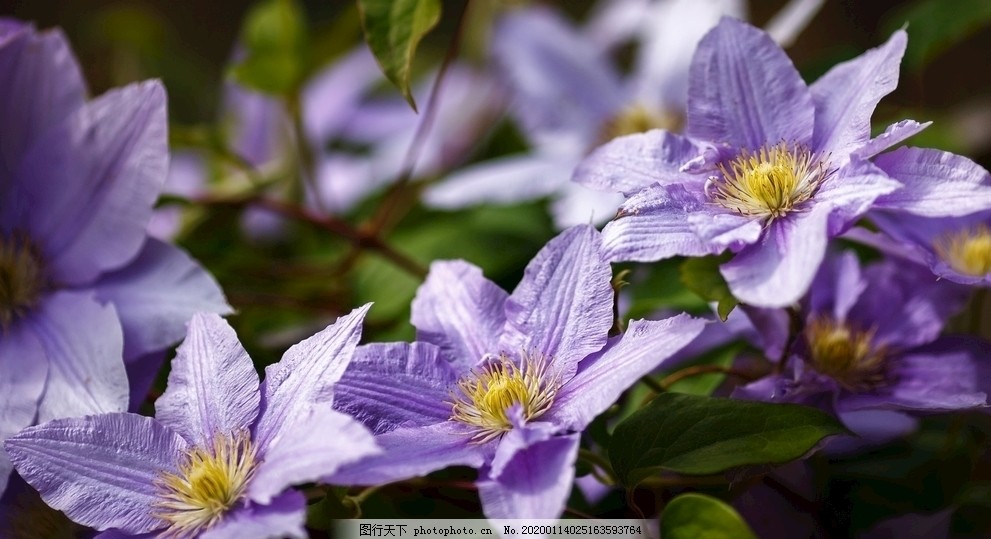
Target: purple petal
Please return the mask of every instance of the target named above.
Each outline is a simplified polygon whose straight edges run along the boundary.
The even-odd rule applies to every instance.
[[[621,338],[602,352],[582,362],[578,373],[560,389],[547,420],[581,431],[599,414],[616,402],[620,394],[644,375],[659,367],[664,361],[691,342],[702,330],[708,321],[683,314],[659,321],[636,320],[632,322]]]
[[[791,0],[770,19],[764,27],[773,40],[783,47],[789,47],[819,11],[826,0]]]
[[[900,188],[900,183],[888,177],[870,162],[854,158],[852,162],[838,171],[827,181],[822,184],[814,197],[817,202],[832,207],[829,223],[829,236],[835,236],[847,230],[856,220],[871,208],[875,200]]]
[[[379,69],[367,47],[362,46],[349,53],[316,76],[305,88],[302,95],[304,112],[303,117],[306,134],[310,141],[318,145],[338,134],[351,119],[365,93],[369,91],[372,85],[382,79]]]
[[[825,253],[827,234],[828,208],[819,205],[804,213],[793,214],[771,223],[759,243],[746,247],[731,260],[721,266],[721,272],[735,297],[745,304],[761,307],[783,307],[793,304],[807,291]]]
[[[620,209],[619,217],[607,224],[602,233],[604,256],[611,261],[653,261],[678,256],[700,256],[719,253],[727,247],[756,242],[763,230],[759,221],[729,213],[714,207],[702,199],[701,190],[687,189],[682,185],[659,186],[644,189],[628,200]]]
[[[552,360],[551,366],[566,380],[572,376],[579,360],[605,346],[613,315],[612,306],[611,268],[601,255],[601,237],[593,227],[587,225],[569,229],[551,240],[526,267],[524,276],[506,303],[506,321],[505,330],[499,344],[499,349],[513,353],[538,353]]]
[[[840,160],[869,141],[872,114],[879,100],[897,87],[900,62],[906,48],[907,36],[903,30],[899,30],[883,45],[868,51],[854,59],[837,65],[815,82],[810,88],[816,107],[815,130],[813,146],[819,153],[830,153]]]
[[[744,305],[740,308],[757,332],[755,345],[764,352],[765,357],[770,361],[776,361],[782,357],[790,337],[790,320],[787,312],[780,309],[767,309]],[[734,316],[731,312],[730,319]]]
[[[0,342],[0,442],[33,423],[38,409],[38,403],[45,385],[48,364],[43,349],[34,334],[18,324],[6,330]],[[12,466],[5,452],[0,449],[0,495],[5,491]]]
[[[854,155],[862,159],[868,159],[909,138],[920,132],[929,126],[932,122],[919,123],[913,120],[903,120],[891,125],[882,133],[855,151]]]
[[[742,19],[746,18],[746,6],[742,0],[686,0],[670,1],[655,1],[639,20],[640,45],[633,69],[636,96],[645,104],[660,107],[676,112],[684,112],[688,98],[688,77],[692,56],[703,36],[717,24],[724,15]]]
[[[578,184],[567,183],[551,203],[550,210],[556,229],[561,230],[574,226],[589,224],[600,226],[616,215],[618,209],[624,200],[624,196],[619,193],[604,193],[600,191],[595,191]]]
[[[259,463],[247,491],[247,496],[256,502],[267,504],[282,491],[292,485],[315,481],[321,477],[330,475],[342,466],[351,464],[365,457],[381,453],[371,432],[351,417],[335,411],[323,403],[311,409],[308,415],[294,419],[290,426],[281,431],[279,437],[266,447],[259,447]]]
[[[479,495],[485,516],[489,518],[519,519],[523,518],[554,519],[561,516],[571,489],[574,476],[574,466],[578,450],[579,434],[555,437],[517,452],[511,461],[506,465],[498,479],[487,478],[478,482]]]
[[[577,159],[575,155],[559,155],[547,153],[521,154],[491,160],[461,169],[447,176],[440,182],[428,187],[423,196],[424,203],[430,207],[445,209],[456,209],[484,203],[504,204],[536,199],[550,194],[566,186]]]
[[[0,93],[0,117],[4,118],[0,132],[0,171],[15,171],[24,154],[46,130],[85,105],[86,90],[78,64],[64,35],[59,29],[37,33],[31,25],[18,24],[17,28],[4,35],[0,44],[0,80],[4,80]]]
[[[351,415],[378,434],[403,426],[423,426],[448,420],[452,414],[451,393],[458,379],[458,371],[442,357],[438,348],[427,343],[415,342],[411,344],[403,343],[378,343],[359,346],[350,365],[334,389],[334,407]]]
[[[203,532],[199,537],[203,539],[238,539],[271,537],[304,539],[308,536],[303,526],[306,518],[306,498],[302,493],[290,490],[273,499],[269,505],[250,504],[235,509],[225,516],[221,522]]]
[[[6,441],[5,447],[21,476],[39,491],[47,504],[61,511],[78,523],[101,530],[113,528],[136,534],[163,527],[162,521],[153,515],[158,498],[155,485],[163,472],[178,473],[177,464],[182,458],[188,445],[180,436],[152,418],[126,413],[114,413],[81,418],[61,419],[27,429]]]
[[[633,38],[638,32],[651,5],[651,0],[613,0],[609,2],[598,2],[592,6],[587,17],[588,21],[583,29],[583,35],[600,50],[607,50],[619,45]]]
[[[136,259],[120,270],[102,276],[95,285],[98,299],[102,302],[112,301],[118,312],[124,331],[124,356],[126,361],[150,352],[162,350],[181,340],[185,332],[185,325],[196,312],[226,314],[232,311],[215,279],[184,252],[174,246],[149,238]]]
[[[120,267],[136,255],[145,239],[145,230],[155,201],[167,176],[167,129],[165,91],[159,82],[146,82],[111,91],[91,102],[50,130],[30,149],[15,174],[15,181],[23,188],[32,208],[27,215],[29,233],[41,244],[51,266],[52,278],[64,284],[79,284],[89,282],[102,272]]]
[[[950,411],[982,407],[986,407],[989,375],[987,361],[991,353],[991,346],[986,341],[967,337],[946,337],[892,359],[894,372],[890,374],[891,385],[881,388],[874,393],[852,395],[841,400],[838,405],[842,410],[883,409],[931,411]]]
[[[655,184],[703,184],[705,177],[681,172],[682,166],[698,156],[703,150],[690,139],[662,130],[653,130],[647,132],[618,137],[596,149],[578,165],[574,172],[573,181],[595,189],[620,192],[628,195]]]
[[[845,251],[841,254],[827,257],[821,266],[813,282],[809,295],[809,312],[817,314],[828,314],[837,321],[846,321],[852,309],[869,285],[861,274],[860,265],[856,254],[852,251]],[[890,313],[890,303],[887,308]]]
[[[892,152],[880,155],[875,160],[875,164],[886,173],[903,184],[903,188],[877,199],[877,207],[904,211],[927,217],[954,217],[991,209],[991,177],[986,169],[965,157],[934,149],[903,147]]]
[[[231,80],[224,85],[224,125],[229,128],[228,139],[231,151],[255,168],[262,168],[275,162],[287,153],[289,142],[292,136],[292,125],[283,100],[278,98],[248,89]]]
[[[600,124],[621,107],[623,95],[618,76],[602,53],[585,40],[554,12],[546,9],[528,9],[507,13],[497,25],[492,41],[493,54],[516,95],[517,118],[523,123],[527,134],[551,131],[580,132],[587,141],[593,139]]]
[[[124,362],[130,389],[130,397],[127,410],[138,414],[140,406],[147,400],[150,404],[149,394],[162,367],[165,363],[167,354],[165,351],[153,352]]]
[[[259,411],[259,380],[250,357],[241,345],[234,331],[226,321],[214,314],[198,313],[190,321],[187,335],[172,363],[166,391],[156,402],[156,416],[159,421],[173,429],[194,445],[207,447],[216,436],[232,434],[250,428]]]
[[[461,465],[480,468],[491,455],[492,449],[489,445],[478,445],[470,442],[471,435],[464,426],[450,420],[424,427],[399,428],[374,438],[384,453],[365,458],[353,465],[346,465],[330,476],[323,478],[325,482],[350,485],[375,485],[421,476],[450,466]]]
[[[924,267],[887,259],[881,263],[873,265],[865,270],[867,293],[863,294],[849,316],[863,327],[875,328],[875,342],[892,348],[905,349],[929,343],[938,337],[950,317],[962,311],[971,293],[971,288],[945,280],[940,280]],[[897,315],[892,314],[891,305],[898,305]]]
[[[810,92],[787,56],[764,32],[737,20],[726,18],[702,39],[692,61],[690,77],[688,122],[686,132],[689,137],[754,150],[766,144],[784,141],[794,145],[809,146],[812,137],[815,109]]]
[[[35,313],[25,321],[36,335],[48,358],[49,368],[45,392],[39,404],[38,421],[43,422],[54,418],[99,413],[124,411],[128,404],[128,382],[122,358],[122,334],[116,312],[111,305],[102,306],[89,295],[79,292],[61,291],[47,297]]]
[[[333,386],[341,377],[351,360],[361,334],[362,323],[371,304],[366,304],[341,317],[332,325],[287,350],[280,362],[266,367],[262,393],[261,411],[254,432],[254,441],[261,447],[266,447],[292,426],[294,422],[307,415],[312,406],[319,403],[331,403],[333,396]]]
[[[497,448],[491,463],[488,476],[492,479],[498,479],[507,465],[509,465],[517,453],[525,450],[534,445],[544,442],[549,439],[559,430],[556,426],[546,422],[538,422],[524,423],[521,411],[518,407],[514,410],[510,410],[511,414],[515,412],[518,416],[511,418],[514,427],[499,439]]]
[[[440,346],[444,357],[459,369],[466,370],[475,364],[487,353],[496,353],[499,336],[506,320],[504,311],[508,294],[498,286],[485,278],[479,268],[465,261],[439,261],[431,264],[429,273],[425,281],[419,288],[411,305],[411,322],[417,329],[417,339]]]

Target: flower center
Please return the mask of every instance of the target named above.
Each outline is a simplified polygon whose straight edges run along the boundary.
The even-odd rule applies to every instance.
[[[637,102],[621,110],[619,114],[608,120],[601,126],[599,134],[599,143],[604,143],[617,137],[632,134],[645,132],[654,129],[664,129],[673,131],[679,129],[683,120],[677,115],[664,110],[656,110],[645,106]]]
[[[984,225],[978,226],[942,236],[934,242],[933,247],[938,256],[959,273],[977,277],[984,276],[991,272],[991,229]]]
[[[817,317],[806,326],[805,335],[809,347],[812,364],[816,371],[831,377],[844,387],[852,391],[860,391],[870,389],[883,383],[885,376],[885,354],[883,349],[874,347],[872,343],[875,330],[861,331],[827,317]]]
[[[714,202],[739,214],[774,219],[785,215],[814,196],[827,174],[825,163],[817,159],[807,150],[799,148],[791,149],[785,142],[771,147],[763,147],[755,153],[745,151],[730,162],[717,165],[723,177],[711,177],[706,185],[706,192]]]
[[[457,384],[461,394],[453,394],[452,413],[451,418],[473,427],[472,440],[477,443],[487,442],[510,430],[513,426],[508,412],[515,406],[519,406],[524,419],[528,421],[538,417],[547,411],[552,404],[560,384],[557,379],[547,373],[547,361],[524,353],[521,368],[504,354],[496,362],[490,363],[462,378]]]
[[[42,260],[39,251],[24,234],[16,232],[10,236],[0,235],[0,330],[6,330],[18,318],[28,310],[36,305],[46,285]]]
[[[232,435],[219,435],[214,438],[212,450],[196,447],[188,453],[185,460],[179,467],[179,473],[163,472],[158,483],[160,501],[155,504],[157,511],[154,515],[170,525],[165,535],[175,537],[191,537],[212,526],[240,499],[256,467],[255,453],[248,432],[242,432]]]

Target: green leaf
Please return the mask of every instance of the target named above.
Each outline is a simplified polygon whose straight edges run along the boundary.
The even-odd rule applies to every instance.
[[[397,86],[412,108],[417,110],[410,88],[410,69],[417,46],[423,36],[427,33],[439,22],[441,14],[441,0],[357,0],[367,43],[387,78]]]
[[[254,6],[248,14],[241,32],[241,40],[246,52],[245,58],[232,67],[231,73],[240,84],[259,91],[276,95],[286,95],[298,88],[306,72],[308,43],[304,13],[294,0],[266,0]]]
[[[619,480],[630,487],[662,469],[680,473],[701,475],[717,473],[740,466],[783,463],[800,457],[808,452],[824,437],[847,432],[835,418],[817,409],[791,404],[774,404],[671,393],[663,393],[615,428],[609,447],[610,459]]]
[[[737,299],[733,296],[725,280],[719,270],[719,265],[729,260],[731,255],[727,253],[723,255],[685,259],[680,268],[681,284],[707,301],[718,301],[717,313],[724,322],[728,316],[738,303]]]
[[[666,507],[661,517],[660,526],[661,536],[667,539],[757,539],[756,535],[733,508],[719,499],[696,493],[688,493],[675,497]]]
[[[905,66],[916,72],[924,67],[933,59],[970,36],[991,22],[991,3],[986,0],[955,0],[952,4],[952,9],[947,9],[948,5],[944,0],[921,0],[907,6],[888,18],[890,31],[906,26],[910,37],[905,55]]]
[[[680,278],[682,259],[669,259],[645,266],[636,267],[626,291],[632,300],[626,319],[649,318],[662,309],[669,309],[701,313],[710,311],[706,302],[683,285]]]

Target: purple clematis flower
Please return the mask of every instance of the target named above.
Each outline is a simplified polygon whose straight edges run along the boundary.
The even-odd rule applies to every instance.
[[[624,192],[630,197],[602,233],[608,260],[652,261],[677,255],[696,256],[732,251],[736,256],[720,268],[734,295],[746,304],[776,308],[794,303],[806,292],[824,255],[828,239],[845,231],[879,199],[902,186],[866,159],[926,127],[913,121],[899,122],[874,139],[870,139],[870,116],[878,101],[896,86],[900,61],[907,39],[903,31],[896,32],[884,45],[833,68],[811,86],[807,86],[783,51],[763,32],[740,21],[726,18],[700,42],[691,66],[686,137],[659,130],[619,138],[595,151],[576,171],[575,180],[594,187]]]
[[[987,406],[988,355],[991,343],[972,337],[940,336],[946,320],[964,306],[969,290],[957,284],[938,280],[922,267],[890,259],[869,266],[862,270],[854,254],[849,252],[826,260],[802,305],[801,316],[803,328],[790,351],[783,373],[767,377],[737,389],[735,396],[775,402],[796,402],[820,405],[835,412],[845,421],[850,414],[867,410],[916,411],[947,411]],[[858,421],[865,418],[850,417],[849,424],[861,430],[875,431],[886,427]],[[773,317],[765,317],[763,331],[770,335],[786,336],[787,330],[773,327]]]
[[[26,429],[6,441],[5,446],[21,476],[39,491],[44,501],[78,523],[104,531],[102,538],[129,536],[194,538],[275,537],[304,537],[305,496],[287,487],[312,480],[379,451],[370,432],[353,419],[332,409],[333,387],[350,360],[359,339],[366,305],[288,350],[280,362],[266,368],[266,380],[259,386],[258,374],[230,326],[217,315],[198,314],[191,320],[187,337],[174,359],[167,389],[156,403],[156,419],[123,412],[57,420]]]
[[[89,413],[122,411],[129,406],[129,382],[132,403],[142,401],[164,357],[164,350],[182,338],[185,324],[195,311],[230,312],[214,279],[177,247],[146,237],[145,228],[165,177],[168,161],[165,89],[156,80],[130,85],[88,101],[79,68],[66,40],[59,30],[37,32],[32,25],[9,19],[0,19],[0,170],[0,395],[0,440],[37,421]],[[0,492],[4,489],[11,468],[5,454],[0,451]]]
[[[425,204],[440,208],[457,208],[483,203],[510,203],[552,196],[551,211],[558,228],[591,222],[601,224],[613,216],[624,197],[593,190],[570,181],[573,171],[590,149],[617,136],[657,128],[677,129],[682,125],[688,97],[688,64],[697,42],[725,15],[745,17],[746,2],[734,0],[602,1],[584,29],[576,28],[555,11],[544,8],[517,9],[505,15],[496,26],[492,44],[494,60],[512,90],[512,114],[533,149],[526,154],[516,154],[468,167],[453,173],[423,193]],[[773,25],[776,39],[789,42],[818,10],[821,0],[793,0]],[[610,46],[635,37],[639,44],[632,73],[624,79],[608,56]]]
[[[871,244],[888,253],[904,257],[929,267],[939,277],[965,284],[991,284],[991,173],[965,157],[938,150],[906,147],[876,157],[875,164],[889,175],[903,183],[905,188],[880,198],[868,217],[885,236],[879,236],[862,230],[852,231],[851,237]]]
[[[527,267],[522,281],[511,295],[483,277],[478,268],[464,261],[435,262],[412,304],[412,319],[419,341],[411,344],[374,344],[361,347],[339,383],[335,406],[369,425],[385,452],[332,475],[330,481],[351,484],[378,484],[421,475],[452,465],[469,465],[480,469],[478,488],[485,514],[492,518],[558,518],[572,485],[580,433],[592,419],[611,405],[626,388],[694,338],[706,323],[683,314],[660,321],[633,321],[622,337],[608,338],[613,321],[610,265],[601,258],[599,233],[588,225],[570,228],[549,242]]]

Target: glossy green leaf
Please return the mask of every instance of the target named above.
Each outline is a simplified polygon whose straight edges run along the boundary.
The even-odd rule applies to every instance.
[[[307,65],[306,55],[307,51],[306,21],[301,7],[294,0],[267,0],[255,5],[248,14],[241,32],[241,41],[246,53],[243,59],[232,67],[231,73],[240,84],[268,94],[284,95],[295,90],[303,79]]]
[[[661,536],[667,539],[757,539],[756,535],[733,508],[719,499],[696,493],[687,493],[676,497],[667,505],[661,517],[660,528]]]
[[[422,37],[427,33],[439,22],[441,14],[441,0],[357,0],[367,43],[387,78],[397,86],[412,108],[417,110],[410,88],[410,71],[416,49]]]
[[[800,457],[808,452],[824,437],[845,432],[841,424],[833,417],[817,409],[791,404],[775,404],[671,393],[663,393],[615,428],[609,448],[610,459],[620,481],[630,487],[662,469],[687,474],[713,474],[740,466],[783,463]]]
[[[738,302],[732,294],[725,280],[719,270],[719,265],[727,261],[731,255],[727,255],[711,256],[687,259],[683,262],[680,268],[681,283],[690,290],[706,300],[718,302],[717,313],[724,322]]]

